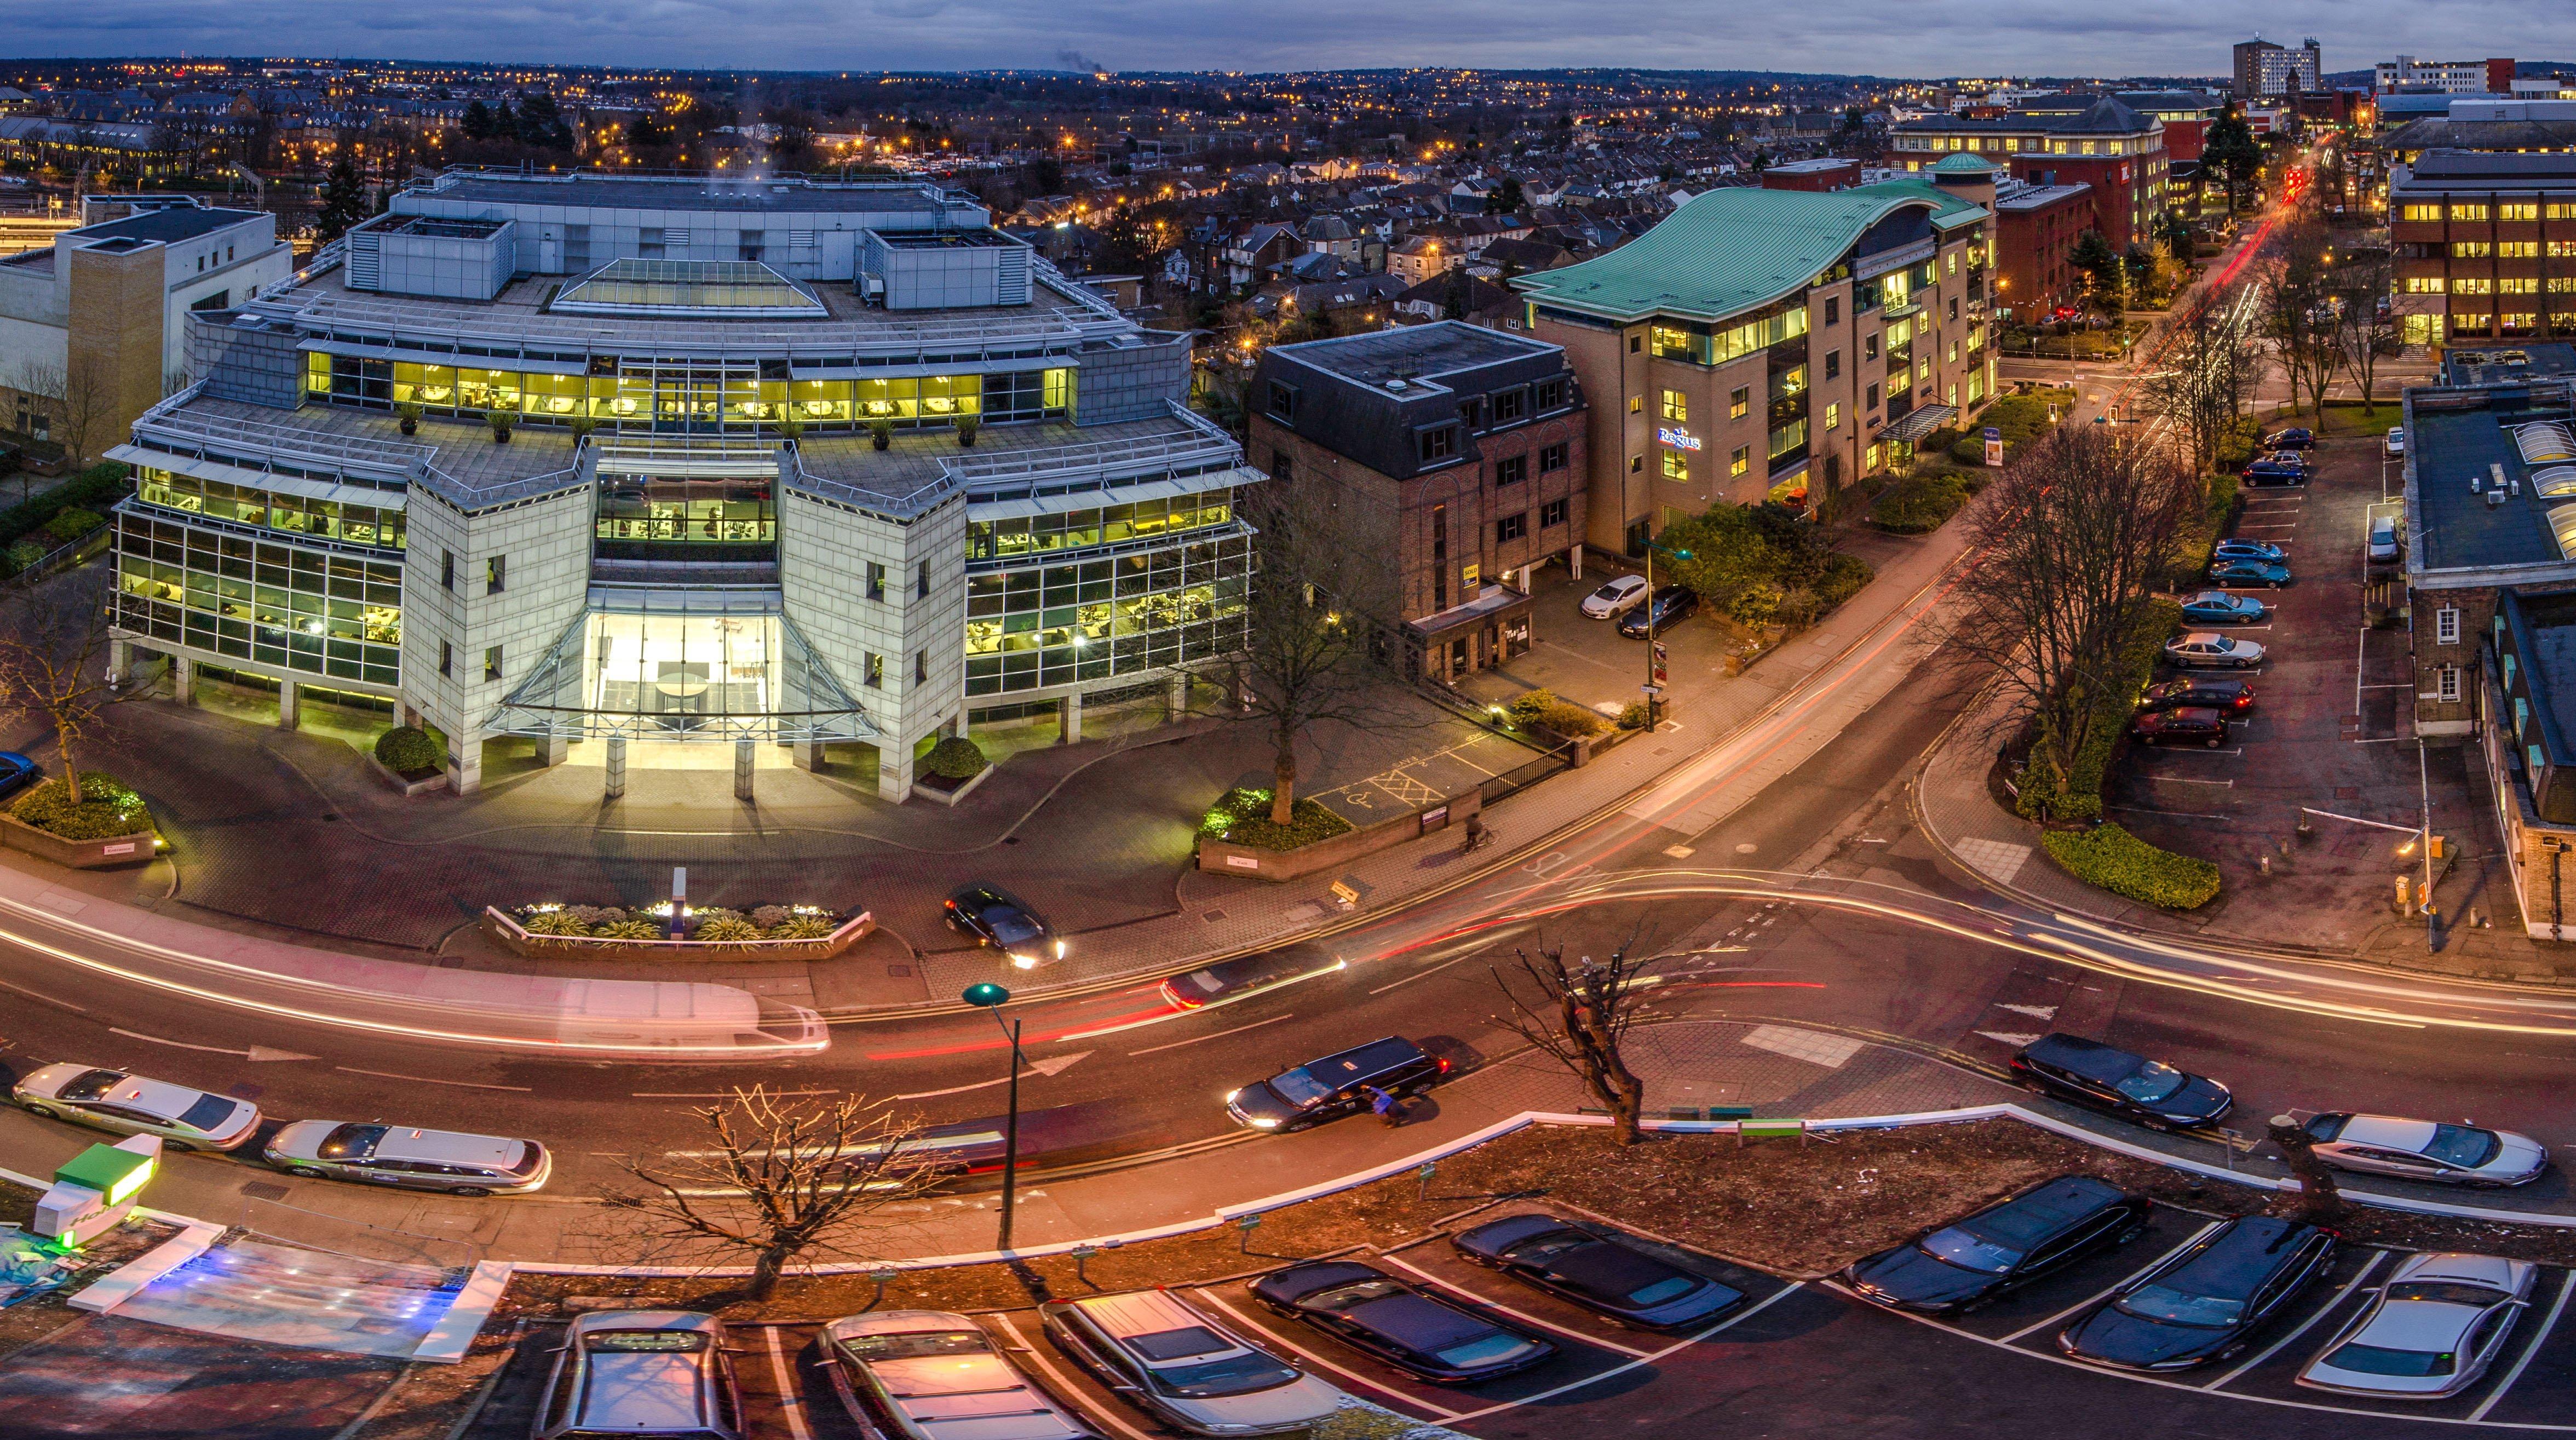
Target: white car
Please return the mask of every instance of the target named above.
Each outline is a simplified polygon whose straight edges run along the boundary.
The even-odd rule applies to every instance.
[[[1644,578],[1636,575],[1621,575],[1607,581],[1581,603],[1581,611],[1587,617],[1597,619],[1613,619],[1632,608],[1645,597],[1648,587]]]
[[[531,1192],[542,1188],[550,1176],[551,1156],[535,1141],[371,1123],[300,1120],[283,1126],[263,1147],[263,1156],[273,1167],[304,1178],[334,1178],[470,1196]]]
[[[2393,426],[2387,431],[2384,442],[2384,453],[2391,458],[2400,458],[2405,454],[2406,440],[2404,426]]]
[[[2296,1376],[2298,1385],[2392,1399],[2438,1399],[2454,1395],[2478,1380],[2503,1349],[2534,1287],[2539,1268],[2532,1262],[2477,1255],[2436,1253],[2408,1256],[2344,1332]]]
[[[2310,1137],[2314,1155],[2339,1169],[2481,1188],[2521,1185],[2538,1179],[2548,1167],[2548,1150],[2538,1141],[2513,1132],[2387,1116],[2330,1112],[2309,1118],[2302,1127]]]
[[[258,1127],[261,1112],[252,1103],[106,1069],[59,1062],[41,1067],[18,1079],[11,1092],[15,1102],[33,1114],[126,1134],[149,1134],[161,1137],[169,1150],[230,1151],[246,1143]]]
[[[2216,668],[2250,668],[2261,663],[2266,651],[2261,644],[2211,632],[2189,632],[2169,642],[2162,648],[2168,662],[2181,667]]]
[[[1093,1440],[1093,1432],[1076,1421],[1018,1372],[970,1317],[946,1312],[883,1311],[842,1318],[825,1327],[824,1354],[839,1365],[843,1395],[859,1422],[869,1423],[872,1417],[858,1399],[864,1393],[876,1412],[892,1422],[898,1440]]]

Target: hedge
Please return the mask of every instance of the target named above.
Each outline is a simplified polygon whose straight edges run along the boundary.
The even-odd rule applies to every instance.
[[[388,769],[407,775],[441,768],[445,762],[444,746],[423,728],[415,726],[398,726],[389,729],[376,740],[373,750],[375,758]]]
[[[2151,678],[2163,642],[2180,622],[2180,607],[2176,601],[2157,599],[2149,602],[2136,630],[2109,671],[2106,691],[2098,697],[2088,743],[2076,753],[2071,774],[2055,775],[2044,746],[2035,746],[2017,782],[2019,814],[2032,819],[2096,819],[2103,813],[2102,788],[2109,762],[2124,734],[2138,694]]]
[[[1884,491],[1872,505],[1869,516],[1871,523],[1883,530],[1901,534],[1922,534],[1936,529],[1964,507],[1974,492],[1965,478],[1955,472],[1935,472],[1902,479]]]
[[[1274,824],[1269,816],[1273,798],[1272,790],[1234,787],[1219,798],[1202,819],[1201,831],[1233,843],[1266,850],[1291,850],[1354,830],[1353,823],[1313,799],[1299,798],[1292,805],[1291,823],[1285,829]]]
[[[924,757],[922,768],[929,775],[942,779],[961,780],[972,778],[986,768],[988,762],[980,748],[972,739],[962,736],[953,736],[940,740]]]
[[[2042,841],[2050,856],[2076,878],[2094,886],[2145,904],[2176,910],[2194,909],[2214,898],[2220,890],[2220,873],[2213,863],[2167,852],[2140,840],[2117,824],[2106,823],[2084,831],[2048,831]]]
[[[40,784],[17,801],[10,812],[18,821],[70,840],[96,840],[134,834],[152,829],[149,814],[141,797],[111,775],[95,771],[81,771],[82,801],[76,806],[70,802],[68,784],[59,778]]]

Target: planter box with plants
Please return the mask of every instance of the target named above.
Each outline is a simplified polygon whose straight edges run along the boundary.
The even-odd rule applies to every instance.
[[[936,802],[953,807],[964,800],[994,768],[971,738],[949,737],[938,742],[921,760],[915,786],[917,792]]]
[[[717,906],[683,910],[682,938],[671,938],[671,902],[636,908],[545,903],[522,906],[511,912],[486,907],[485,930],[513,951],[527,957],[646,960],[751,960],[822,959],[838,955],[875,927],[870,912],[843,915],[822,907],[803,905],[764,905],[741,911]]]
[[[444,743],[432,732],[416,726],[397,726],[386,731],[375,743],[369,757],[371,768],[385,781],[409,797],[446,786]]]
[[[46,781],[22,796],[0,820],[0,837],[11,847],[72,868],[108,868],[144,863],[154,858],[159,843],[146,806],[136,793],[104,772],[80,772],[81,800],[75,804],[63,779]]]

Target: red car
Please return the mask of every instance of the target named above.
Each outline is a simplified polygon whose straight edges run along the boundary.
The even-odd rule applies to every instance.
[[[2131,737],[2148,745],[2199,744],[2214,749],[2224,744],[2228,734],[2228,721],[2218,710],[2202,707],[2187,707],[2141,714],[2132,721]]]

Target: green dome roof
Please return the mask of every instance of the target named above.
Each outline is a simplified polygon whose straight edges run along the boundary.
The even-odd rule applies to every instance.
[[[1954,153],[1928,167],[1931,174],[1941,175],[1984,176],[2000,167],[1976,154],[1963,151]]]

